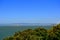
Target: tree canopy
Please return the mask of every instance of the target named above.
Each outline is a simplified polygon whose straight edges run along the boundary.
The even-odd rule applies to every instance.
[[[19,31],[20,32],[15,32],[15,34],[14,35],[3,39],[4,40],[60,40],[60,24],[53,26],[51,29],[47,30],[43,28],[37,28],[33,30],[32,29],[28,29],[21,32]]]

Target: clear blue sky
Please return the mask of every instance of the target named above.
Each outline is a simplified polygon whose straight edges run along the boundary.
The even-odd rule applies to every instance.
[[[0,0],[0,23],[56,23],[60,22],[60,0]]]

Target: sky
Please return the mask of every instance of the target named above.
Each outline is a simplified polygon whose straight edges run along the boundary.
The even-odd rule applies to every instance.
[[[0,0],[0,23],[59,23],[60,21],[60,0]]]

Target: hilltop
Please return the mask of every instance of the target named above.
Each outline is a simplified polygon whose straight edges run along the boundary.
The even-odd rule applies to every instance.
[[[25,30],[23,31],[15,32],[15,34],[14,35],[3,39],[4,40],[60,40],[60,24],[53,26],[51,29],[47,30],[43,28],[30,29]]]

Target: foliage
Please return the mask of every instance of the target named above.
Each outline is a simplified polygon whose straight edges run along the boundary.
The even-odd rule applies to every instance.
[[[31,29],[25,30],[21,32],[20,31],[15,33],[12,37],[8,37],[2,40],[60,40],[60,24],[54,26],[52,26],[54,27],[49,30],[47,30],[43,28],[37,28],[33,30]]]

